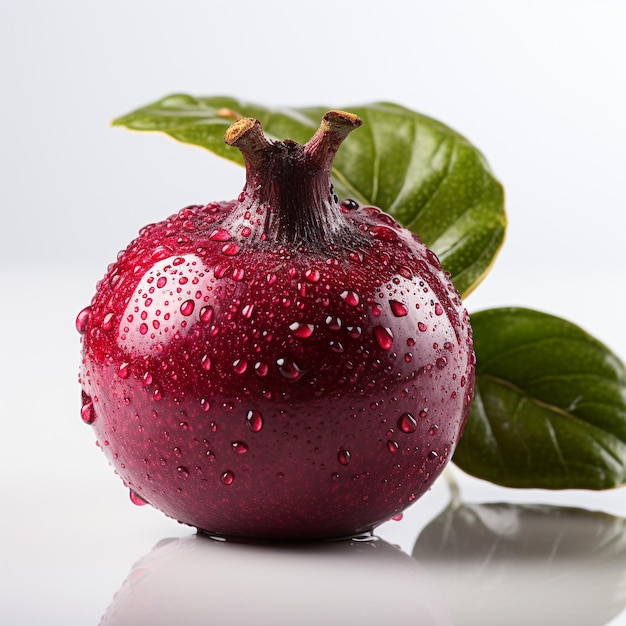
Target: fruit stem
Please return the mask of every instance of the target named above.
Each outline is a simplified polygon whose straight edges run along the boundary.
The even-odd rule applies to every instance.
[[[267,154],[271,144],[264,135],[260,122],[252,118],[240,118],[227,129],[224,139],[228,145],[238,148],[241,152],[248,169],[258,170],[264,167],[267,161]]]
[[[260,122],[252,118],[241,118],[231,125],[226,132],[224,139],[226,143],[239,149],[246,165],[246,183],[243,195],[245,199],[234,219],[241,221],[241,215],[254,213],[263,215],[261,230],[251,238],[260,241],[266,241],[271,244],[286,244],[317,248],[326,247],[329,242],[349,230],[337,200],[332,190],[331,177],[332,162],[340,145],[350,132],[362,124],[357,115],[340,111],[329,111],[324,115],[317,131],[304,146],[291,140],[271,141],[265,137]]]
[[[323,117],[320,126],[314,135],[305,145],[305,153],[318,162],[321,167],[330,167],[337,151],[341,144],[351,131],[361,126],[362,122],[360,118],[353,114],[341,111],[334,110],[326,113]]]

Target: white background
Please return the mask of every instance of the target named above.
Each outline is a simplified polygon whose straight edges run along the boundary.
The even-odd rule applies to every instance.
[[[4,594],[0,606],[0,622],[10,624],[96,623],[132,564],[161,538],[190,532],[150,510],[133,508],[79,417],[78,337],[73,327],[76,313],[89,302],[97,279],[142,225],[165,217],[187,204],[234,197],[243,185],[243,170],[200,149],[181,145],[165,137],[110,128],[109,120],[170,93],[223,94],[268,105],[325,105],[334,108],[381,100],[394,101],[437,118],[461,132],[481,149],[507,190],[508,237],[492,272],[466,303],[470,311],[492,306],[522,305],[557,314],[582,326],[626,359],[624,234],[626,230],[626,4],[620,0],[437,1],[389,2],[322,0],[304,5],[280,0],[221,2],[182,0],[83,2],[76,0],[0,2],[0,211],[0,490],[0,572]],[[557,494],[508,492],[462,477],[469,497],[572,502],[626,516],[626,494],[621,490],[599,494]],[[385,534],[400,544],[415,533],[407,517]],[[428,500],[414,506],[413,518],[428,519]]]

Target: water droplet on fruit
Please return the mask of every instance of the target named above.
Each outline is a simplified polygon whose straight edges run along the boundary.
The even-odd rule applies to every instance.
[[[419,321],[421,322],[418,322],[418,328],[420,332],[424,332],[427,331],[427,325],[423,322]]]
[[[181,314],[185,316],[190,316],[193,312],[195,307],[195,303],[193,299],[188,299],[181,304],[180,309]]]
[[[179,475],[185,478],[189,477],[190,473],[187,467],[183,466],[179,466],[176,468]]]
[[[351,457],[351,455],[349,451],[345,449],[340,449],[337,456],[339,463],[345,466],[349,464]]]
[[[214,269],[214,273],[215,277],[220,279],[224,277],[227,271],[230,269],[231,265],[229,262],[225,262],[216,264]]]
[[[248,366],[248,362],[244,359],[238,359],[233,362],[233,366],[234,372],[238,374],[242,374],[246,371]]]
[[[117,372],[118,376],[122,379],[127,379],[130,373],[130,365],[128,362],[124,362],[119,365]]]
[[[233,482],[235,477],[233,472],[229,470],[226,471],[221,474],[220,479],[220,480],[223,484],[227,485],[231,485]]]
[[[131,488],[129,491],[129,497],[132,503],[137,506],[143,506],[148,504],[148,502],[134,491]]]
[[[429,429],[429,435],[433,436],[437,433],[438,429],[438,426],[436,425],[432,425]]]
[[[200,315],[199,316],[201,321],[205,323],[210,323],[213,318],[214,310],[212,306],[208,305],[203,307],[200,311]]]
[[[326,317],[325,322],[329,329],[334,330],[338,330],[342,327],[342,322],[340,318],[335,317],[331,316],[327,316],[329,317]]]
[[[298,364],[293,361],[288,360],[284,358],[279,358],[276,362],[278,366],[281,375],[288,380],[293,382],[299,379],[305,372]]]
[[[333,340],[329,342],[329,345],[332,351],[336,353],[343,353],[345,350],[344,346],[341,342]]]
[[[433,450],[431,450],[428,454],[428,459],[431,460],[435,460],[439,455],[437,451]]]
[[[359,296],[356,292],[347,290],[341,293],[340,296],[348,305],[353,306],[358,306],[360,300]]]
[[[240,267],[233,269],[232,274],[233,281],[234,280],[238,281],[242,281],[245,277],[245,269]]]
[[[296,337],[304,339],[309,338],[313,334],[315,327],[313,324],[294,322],[289,327],[290,329]]]
[[[313,268],[306,270],[304,275],[307,280],[313,283],[318,283],[321,277],[321,273],[317,269]]]
[[[396,233],[391,229],[385,226],[373,226],[369,231],[373,236],[383,241],[390,242],[396,241],[398,237]]]
[[[390,453],[395,453],[399,450],[399,446],[398,442],[392,440],[388,440],[387,443],[387,448]]]
[[[84,403],[81,408],[81,419],[87,424],[93,424],[95,420],[95,411],[93,403],[89,398]]]
[[[258,432],[262,430],[263,426],[263,417],[261,413],[257,410],[249,410],[246,416],[246,427],[253,432]]]
[[[428,408],[423,408],[419,413],[419,417],[423,419],[425,419],[428,415]]]
[[[379,346],[384,350],[388,350],[392,347],[393,343],[393,336],[391,330],[382,326],[376,326],[373,330],[374,336]]]
[[[249,451],[248,450],[248,446],[245,442],[239,441],[235,441],[231,443],[232,450],[237,454],[244,454]]]
[[[223,254],[229,256],[233,256],[239,253],[241,248],[239,244],[232,242],[224,245],[221,250]]]
[[[393,314],[397,317],[405,317],[408,313],[408,307],[402,303],[395,300],[390,300],[389,304]]]
[[[267,364],[263,362],[259,362],[255,363],[254,368],[256,374],[263,377],[267,375],[269,369]]]
[[[106,331],[111,330],[113,326],[113,318],[114,316],[112,312],[108,312],[105,316],[102,321],[101,328]]]
[[[150,258],[152,262],[156,262],[161,261],[167,258],[171,255],[171,250],[165,247],[157,247],[152,253]]]
[[[341,207],[349,211],[357,210],[359,208],[359,204],[355,201],[352,199],[344,199],[341,203]]]
[[[76,329],[79,333],[84,334],[91,314],[91,307],[87,306],[79,312],[76,318],[75,323]]]
[[[413,416],[409,413],[403,413],[398,419],[398,428],[403,432],[407,434],[415,432],[417,426],[417,422]]]
[[[440,303],[436,303],[435,306],[435,314],[438,316],[442,315],[444,311],[444,310]]]
[[[403,518],[403,513],[400,513],[390,518],[394,521],[401,521]]]
[[[445,368],[448,362],[446,357],[442,356],[442,357],[437,358],[435,363],[437,368],[441,370]]]
[[[201,360],[201,364],[202,368],[206,371],[209,371],[211,368],[211,360],[209,356],[205,354],[202,358]]]
[[[351,338],[356,339],[360,337],[362,333],[362,328],[359,326],[348,326],[346,329],[348,333],[348,334]]]
[[[231,240],[231,233],[224,229],[218,228],[217,230],[213,231],[209,237],[209,240],[225,242]]]

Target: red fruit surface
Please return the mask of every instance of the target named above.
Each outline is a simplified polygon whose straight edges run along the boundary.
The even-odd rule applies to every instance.
[[[457,293],[436,257],[415,236],[377,208],[337,201],[330,186],[330,161],[343,137],[360,123],[353,115],[330,113],[310,143],[267,142],[251,119],[227,132],[227,141],[243,151],[247,169],[246,187],[235,201],[187,207],[164,221],[146,227],[109,268],[90,305],[76,320],[84,344],[81,371],[84,421],[93,425],[101,449],[132,493],[134,503],[147,502],[173,518],[218,536],[276,539],[315,539],[347,536],[367,531],[398,514],[428,489],[450,459],[460,437],[473,391],[474,361],[468,317]]]

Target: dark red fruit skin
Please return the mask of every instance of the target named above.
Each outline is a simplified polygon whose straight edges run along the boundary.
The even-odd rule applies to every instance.
[[[330,199],[342,235],[324,243],[283,245],[266,239],[263,220],[272,209],[262,206],[247,190],[236,201],[188,207],[164,221],[144,228],[100,281],[90,307],[76,320],[82,335],[83,420],[92,424],[100,447],[131,492],[175,519],[212,534],[229,537],[273,539],[318,539],[344,537],[368,531],[399,513],[427,491],[451,457],[461,435],[473,391],[474,360],[468,316],[453,285],[434,255],[411,233],[378,209]]]

